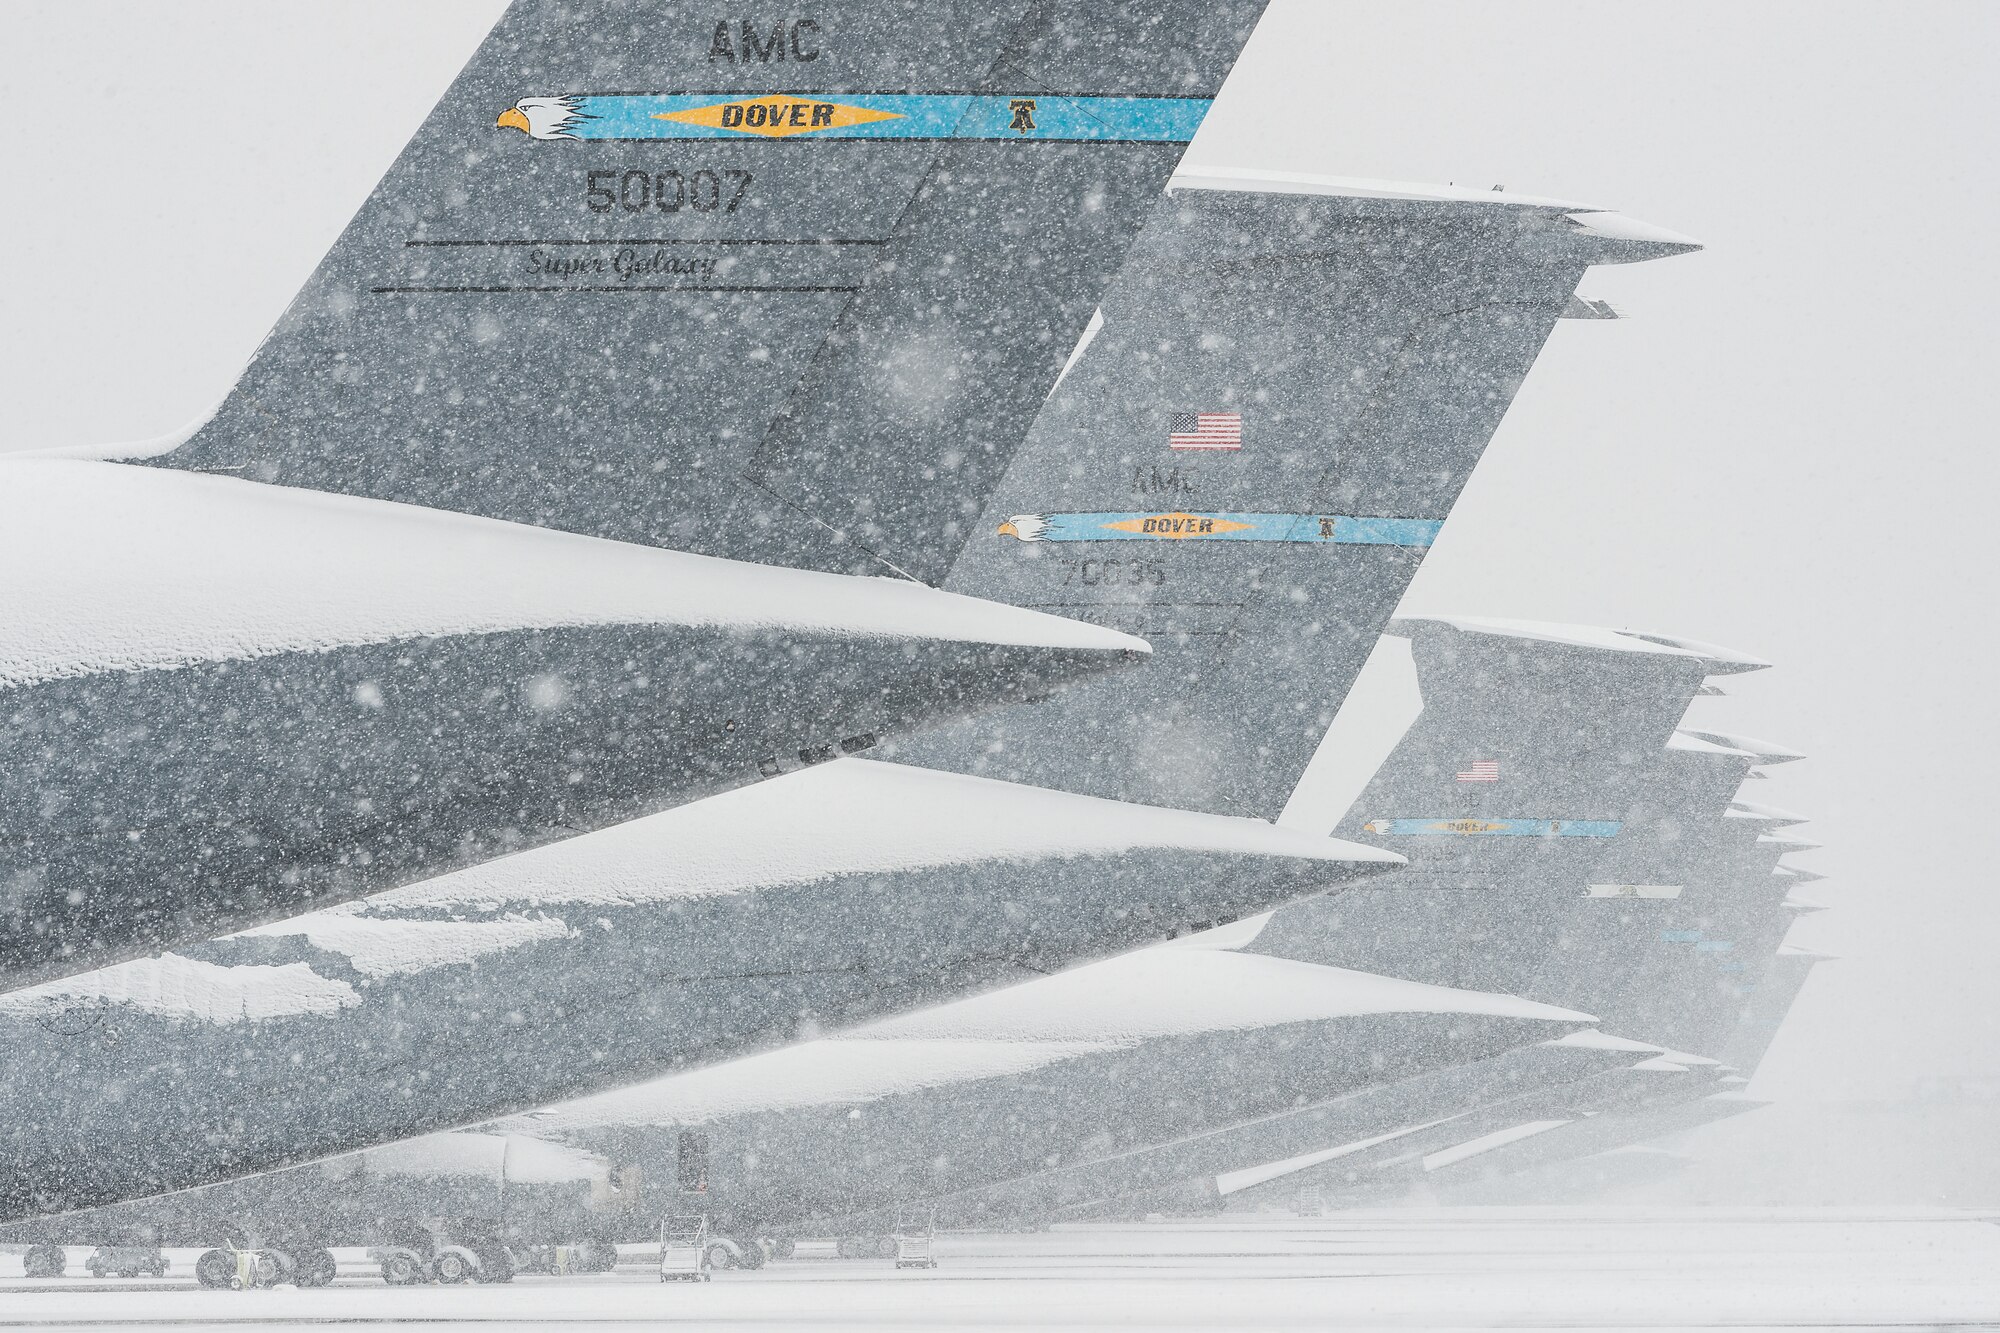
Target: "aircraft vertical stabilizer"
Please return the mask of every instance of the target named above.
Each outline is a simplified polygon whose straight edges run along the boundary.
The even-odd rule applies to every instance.
[[[281,320],[214,419],[157,463],[436,507],[706,554],[840,572],[901,572],[939,582],[1261,13],[1265,0],[1047,0],[998,7],[979,0],[840,0],[752,20],[685,3],[520,0],[507,11]]]
[[[1104,300],[1101,324],[1051,397],[945,586],[1132,631],[1156,646],[1150,669],[1080,690],[1046,708],[998,713],[898,745],[898,758],[1122,799],[1271,819],[1278,815],[1587,266],[1691,250],[1694,243],[1597,209],[1512,196],[1241,172],[1177,177]]]

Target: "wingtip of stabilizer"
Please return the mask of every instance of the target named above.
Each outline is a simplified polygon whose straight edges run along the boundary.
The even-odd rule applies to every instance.
[[[1611,243],[1596,263],[1636,262],[1698,251],[1704,248],[1702,243],[1687,235],[1610,210],[1581,209],[1565,214],[1576,234]]]
[[[1755,737],[1709,730],[1686,728],[1682,733],[1725,748],[1754,755],[1762,765],[1798,761],[1808,757],[1805,753]]]
[[[1711,675],[1734,674],[1768,669],[1774,664],[1755,656],[1712,643],[1683,636],[1675,636],[1625,629],[1618,631],[1625,636],[1690,652],[1706,660]]]

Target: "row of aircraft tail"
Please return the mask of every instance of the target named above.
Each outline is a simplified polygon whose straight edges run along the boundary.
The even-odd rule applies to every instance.
[[[0,459],[0,1034],[0,1235],[47,1273],[68,1243],[215,1246],[200,1276],[225,1282],[254,1248],[305,1286],[333,1279],[333,1247],[372,1245],[389,1281],[504,1279],[538,1254],[608,1257],[683,1212],[710,1218],[719,1255],[754,1264],[800,1236],[879,1237],[911,1203],[955,1226],[1385,1196],[1505,1163],[1583,1159],[1755,1105],[1739,1093],[1816,956],[1785,948],[1796,818],[1737,796],[1784,748],[1688,728],[1689,701],[1761,661],[1673,636],[1479,619],[1395,618],[1404,591],[1557,320],[1611,315],[1575,292],[1587,269],[1691,251],[1688,239],[1600,208],[1515,194],[1176,166],[1262,11],[1262,0],[1081,0],[999,9],[965,0],[836,0],[775,34],[674,3],[515,0],[209,419],[156,442]]]

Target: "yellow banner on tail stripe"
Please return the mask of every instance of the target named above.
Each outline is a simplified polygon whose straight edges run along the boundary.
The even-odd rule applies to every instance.
[[[1610,820],[1574,820],[1506,817],[1488,818],[1387,818],[1368,821],[1362,831],[1378,836],[1477,836],[1611,838],[1620,834],[1623,822]]]
[[[653,119],[739,132],[764,137],[784,137],[904,118],[900,113],[785,94],[772,94],[737,101],[653,114]]]
[[[1225,533],[1250,530],[1254,525],[1218,516],[1176,512],[1135,517],[1101,525],[1107,530],[1127,532],[1168,539],[1211,537]]]

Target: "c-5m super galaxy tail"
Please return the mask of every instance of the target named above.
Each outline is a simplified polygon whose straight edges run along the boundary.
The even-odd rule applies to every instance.
[[[1151,640],[1157,657],[1128,682],[1104,681],[1037,710],[1009,710],[929,733],[891,751],[901,758],[1089,794],[1268,819],[1277,816],[1586,268],[1690,251],[1693,241],[1598,208],[1503,194],[1247,172],[1177,176],[1103,303],[1101,320],[1049,400],[946,584],[949,589],[1126,629]]]
[[[1144,654],[1128,636],[975,604],[902,580],[831,578],[857,569],[939,582],[1261,11],[1262,0],[1048,0],[1000,9],[966,0],[833,0],[810,17],[750,25],[683,4],[523,0],[510,8],[309,282],[212,420],[178,440],[0,464],[0,601],[25,608],[0,635],[0,991],[359,897],[867,748],[905,729],[1050,692]]]
[[[1261,13],[1265,0],[828,0],[803,17],[720,18],[711,7],[654,0],[519,1],[508,10],[294,302],[215,417],[156,463],[398,501],[737,559],[940,582]]]

